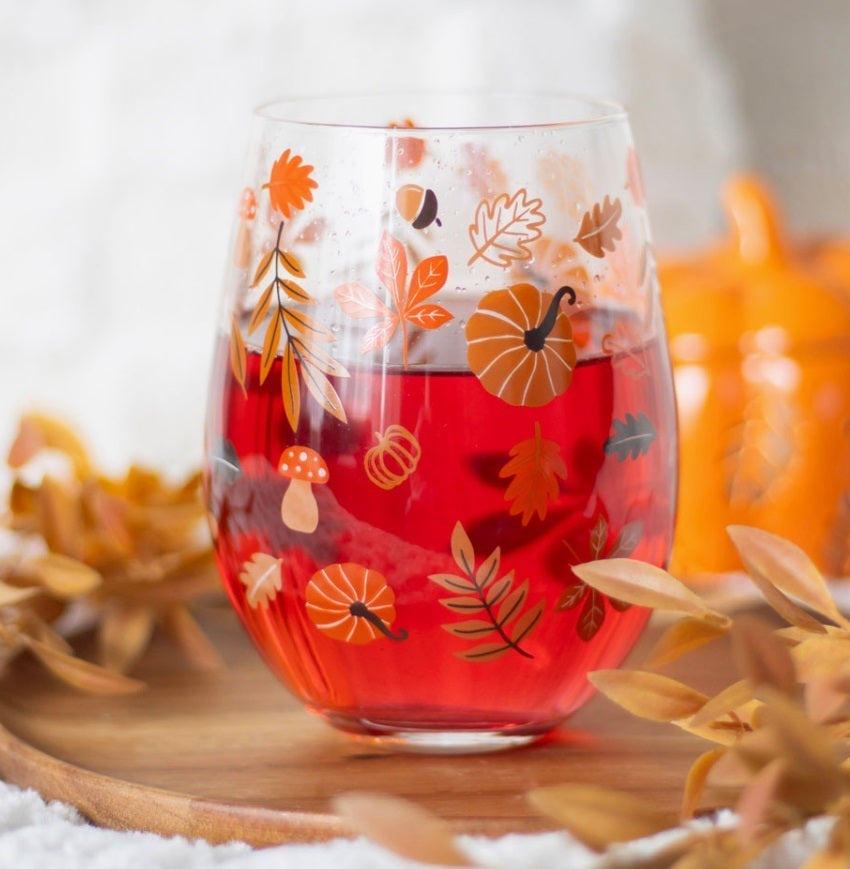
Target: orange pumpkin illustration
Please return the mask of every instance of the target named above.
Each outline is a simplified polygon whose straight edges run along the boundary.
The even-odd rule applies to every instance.
[[[315,573],[308,584],[305,592],[307,613],[310,619],[317,627],[331,638],[344,642],[361,645],[369,643],[382,635],[394,640],[405,640],[408,634],[404,629],[395,633],[389,628],[396,617],[394,593],[381,573],[351,562],[332,564]]]
[[[378,432],[374,433],[379,442],[367,452],[364,461],[364,469],[370,481],[380,488],[390,490],[400,485],[415,471],[421,456],[421,447],[413,434],[401,425],[392,424],[382,433]]]
[[[569,304],[575,304],[576,293],[570,286],[563,286],[554,294],[543,292],[529,284],[516,284],[506,289],[496,290],[485,295],[466,325],[469,366],[486,390],[511,405],[535,407],[545,405],[568,388],[576,361],[576,354],[570,319],[560,308],[562,298],[569,295]]]

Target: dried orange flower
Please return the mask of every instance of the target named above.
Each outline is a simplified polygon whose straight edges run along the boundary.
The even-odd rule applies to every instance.
[[[188,605],[200,595],[218,588],[212,553],[205,530],[205,513],[200,496],[200,474],[195,474],[176,484],[167,483],[156,473],[133,465],[122,478],[111,478],[98,472],[78,436],[62,422],[39,413],[24,415],[7,460],[14,473],[4,524],[12,532],[12,554],[0,560],[0,644],[13,652],[28,649],[58,677],[80,689],[101,693],[139,690],[144,684],[125,676],[144,651],[156,626],[166,629],[187,655],[200,667],[218,666],[218,655],[190,613]],[[74,656],[71,647],[50,624],[72,606],[85,607],[95,620],[102,667]],[[47,452],[60,455],[65,472],[38,474],[38,464]]]

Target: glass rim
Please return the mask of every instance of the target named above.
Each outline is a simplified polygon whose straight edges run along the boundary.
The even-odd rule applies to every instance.
[[[623,105],[617,101],[573,92],[550,91],[490,91],[472,90],[361,91],[346,93],[307,95],[268,101],[260,104],[253,111],[253,117],[263,121],[299,128],[341,130],[402,136],[421,135],[465,132],[494,133],[521,130],[547,130],[594,127],[628,120],[628,113]],[[312,106],[319,108],[337,102],[350,104],[377,100],[467,99],[480,102],[511,101],[515,107],[531,101],[547,101],[584,109],[586,117],[566,117],[562,120],[546,120],[522,122],[457,124],[421,124],[412,125],[369,122],[358,123],[322,120],[291,116]]]

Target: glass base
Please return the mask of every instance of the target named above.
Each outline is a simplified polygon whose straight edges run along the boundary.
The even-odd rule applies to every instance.
[[[332,713],[318,713],[330,724],[358,742],[381,750],[428,754],[472,754],[497,752],[528,745],[546,736],[556,724],[498,728],[479,728],[440,726],[426,727],[395,725],[362,718],[351,718]]]

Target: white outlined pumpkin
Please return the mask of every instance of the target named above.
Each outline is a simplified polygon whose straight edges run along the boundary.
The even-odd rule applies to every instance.
[[[398,424],[392,424],[382,433],[376,431],[377,444],[368,450],[364,459],[364,469],[370,481],[381,489],[390,490],[400,485],[412,475],[418,465],[421,455],[421,448],[417,439],[408,429]]]

